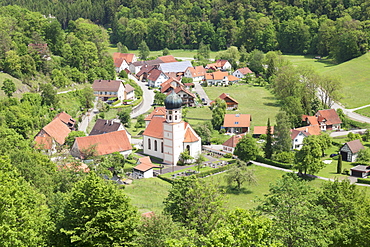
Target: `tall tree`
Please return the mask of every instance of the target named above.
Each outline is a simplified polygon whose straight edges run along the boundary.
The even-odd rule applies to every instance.
[[[274,151],[277,152],[286,152],[290,150],[292,146],[292,144],[290,134],[290,128],[291,128],[289,120],[285,112],[281,112],[276,115],[276,125],[274,129],[274,132],[276,137],[276,141],[274,145],[273,146]]]
[[[132,126],[131,125],[131,121],[130,112],[127,110],[120,110],[122,111],[118,112],[118,116],[122,124],[128,127]]]
[[[271,159],[273,153],[272,142],[272,132],[270,122],[270,118],[268,118],[267,126],[266,141],[264,148],[265,156],[267,159]]]
[[[3,84],[1,88],[8,97],[12,97],[13,93],[16,91],[16,87],[14,82],[10,79],[5,79],[3,82]]]
[[[256,158],[259,153],[259,149],[257,145],[257,143],[255,139],[248,135],[244,135],[242,139],[238,142],[235,148],[234,154],[240,159],[245,162],[249,162],[251,160],[257,159]]]
[[[225,177],[226,183],[230,186],[236,182],[236,186],[237,190],[241,189],[242,184],[246,183],[249,185],[258,183],[253,170],[249,168],[245,164],[241,166],[233,166],[227,173]]]
[[[337,170],[337,174],[341,174],[342,172],[342,155],[340,154],[338,155]]]
[[[225,113],[226,115],[226,110],[227,106],[225,101],[218,98],[217,98],[215,102],[212,106],[212,119],[211,121],[214,129],[219,131],[224,121]]]
[[[303,139],[304,146],[296,153],[296,161],[295,168],[301,173],[302,173],[306,174],[307,172],[312,175],[318,172],[324,167],[324,163],[321,161],[322,151],[319,143],[320,141],[318,137],[316,136],[309,136]]]
[[[138,48],[139,50],[139,57],[144,60],[146,60],[150,53],[150,52],[149,48],[144,40],[140,43],[140,44]]]
[[[135,208],[130,205],[129,199],[117,185],[104,180],[92,172],[87,177],[76,184],[68,196],[64,210],[65,216],[59,224],[60,230],[63,234],[64,244],[71,243],[77,246],[127,246],[131,245],[133,240],[137,234],[136,230],[138,223],[137,213]]]
[[[44,84],[40,85],[41,95],[43,100],[43,104],[49,106],[54,106],[54,107],[58,106],[59,102],[59,98],[58,97],[57,92],[54,88],[52,84],[48,83],[49,84]]]

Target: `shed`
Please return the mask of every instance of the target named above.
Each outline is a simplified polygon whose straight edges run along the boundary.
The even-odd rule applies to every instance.
[[[360,140],[354,140],[349,142],[348,142],[343,145],[340,150],[340,153],[342,156],[343,161],[354,162],[355,162],[359,151],[362,149],[365,149]]]
[[[360,165],[358,165],[350,169],[351,171],[351,176],[359,177],[364,178],[365,178],[369,175],[370,171],[370,166]]]
[[[149,156],[144,157],[138,159],[138,165],[133,168],[133,177],[140,178],[149,178],[153,177],[154,173],[153,172],[153,168],[161,168],[161,167],[152,163]]]

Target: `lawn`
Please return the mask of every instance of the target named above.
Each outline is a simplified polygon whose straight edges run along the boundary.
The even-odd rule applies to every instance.
[[[23,92],[21,93],[20,93],[16,91],[13,95],[14,97],[21,98],[23,93],[29,91],[29,87],[21,82],[21,81],[17,79],[6,73],[0,72],[0,89],[3,85],[3,81],[6,79],[11,79],[14,83],[16,87],[17,90],[21,90]],[[4,94],[3,90],[0,90],[0,98],[2,98],[6,97],[5,92]]]
[[[357,113],[365,116],[370,117],[370,107],[365,107],[367,108],[363,108],[355,111]]]
[[[280,108],[277,100],[270,91],[263,87],[258,87],[247,85],[234,85],[227,87],[204,87],[204,89],[211,100],[215,99],[223,93],[227,93],[232,97],[239,102],[239,109],[236,111],[230,111],[226,112],[234,114],[238,113],[243,114],[251,114],[252,120],[251,124],[255,126],[266,126],[269,117],[272,125],[276,124],[275,123],[275,115],[279,112]],[[198,115],[202,117],[204,115]]]
[[[226,202],[225,206],[230,209],[239,208],[251,209],[255,207],[260,203],[259,200],[263,199],[263,195],[268,193],[270,184],[272,184],[282,177],[285,172],[278,170],[252,165],[249,167],[254,170],[257,181],[257,185],[251,185],[243,184],[240,192],[234,189],[230,189],[227,185],[225,178],[226,173],[223,173],[205,178],[206,180],[210,181],[219,186],[226,191]],[[316,180],[318,179],[310,181],[310,184],[315,187],[319,187],[324,182],[321,180]]]
[[[370,74],[369,70],[370,64],[370,54],[368,53],[343,63],[336,65],[325,59],[319,60],[314,59],[310,56],[306,56],[284,55],[284,57],[291,61],[294,65],[303,66],[311,66],[318,72],[322,74],[339,78],[342,83],[342,88],[341,92],[343,97],[340,102],[346,107],[350,109],[370,104],[370,97],[367,96],[370,94]]]
[[[125,192],[131,199],[131,203],[138,208],[140,213],[151,211],[159,212],[163,210],[164,205],[163,204],[163,200],[168,196],[168,192],[171,187],[170,183],[164,181],[158,178],[148,178],[146,179],[134,180],[132,184],[125,187]]]

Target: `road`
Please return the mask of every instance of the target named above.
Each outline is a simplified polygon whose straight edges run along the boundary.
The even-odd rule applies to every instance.
[[[142,82],[137,80],[135,76],[129,75],[129,79],[131,79],[135,81],[141,88],[143,92],[143,101],[141,107],[138,108],[137,111],[131,113],[131,118],[135,118],[140,115],[145,113],[150,110],[154,101],[154,93],[151,89],[150,91],[147,86]]]
[[[351,132],[355,134],[358,133],[363,134],[361,133],[365,133],[366,129],[356,129],[358,130],[342,131],[337,131],[330,133],[330,137],[333,137],[346,136]]]
[[[83,122],[79,123],[78,128],[79,131],[83,131],[87,134],[89,134],[85,131],[87,131],[87,128],[90,122],[95,116],[99,111],[98,112],[97,106],[97,102],[95,99],[94,103],[94,107],[83,116],[82,121]]]
[[[205,101],[203,101],[207,103],[208,106],[211,101],[208,97],[208,96],[201,85],[199,85],[201,84],[197,82],[193,83],[195,84],[195,88],[194,86],[196,92],[197,92],[200,98],[203,99],[204,97]]]

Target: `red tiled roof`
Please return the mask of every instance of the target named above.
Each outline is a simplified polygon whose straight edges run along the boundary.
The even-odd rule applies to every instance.
[[[85,164],[81,162],[73,162],[63,165],[58,165],[59,168],[63,169],[67,169],[72,170],[76,172],[77,172],[81,171],[86,173],[90,172],[90,171],[89,167]]]
[[[320,135],[321,131],[320,127],[317,125],[314,125],[310,126],[306,126],[298,128],[296,128],[296,130],[303,131],[309,134],[310,135]]]
[[[150,157],[148,156],[144,156],[146,157],[139,158],[139,163],[138,165],[134,167],[134,169],[145,172],[153,168],[161,168],[160,166],[156,165],[154,165],[151,161]]]
[[[124,130],[119,130],[121,131],[116,131],[99,135],[88,136],[84,137],[77,137],[75,141],[77,144],[79,150],[87,149],[93,145],[96,145],[95,149],[96,149],[98,155],[103,155],[130,150],[132,149],[131,145],[128,138],[127,132]]]
[[[358,140],[354,140],[346,143],[344,144],[347,144],[352,153],[354,154],[358,152],[362,149],[366,149],[365,148],[362,144],[360,140],[356,139]]]
[[[254,132],[252,133],[257,134],[266,134],[267,132],[267,126],[254,126]],[[271,132],[273,135],[274,131],[274,126],[270,126],[271,128]]]
[[[245,134],[242,134],[238,135],[234,135],[222,144],[224,146],[232,147],[235,148],[237,144],[242,138],[244,135]]]
[[[192,128],[190,126],[187,122],[185,125],[185,129],[186,128],[184,139],[184,142],[189,143],[199,141],[199,139]]]
[[[250,127],[251,115],[249,114],[225,114],[224,120],[223,127]]]
[[[238,78],[232,75],[228,75],[228,80],[231,81],[238,81],[241,79],[239,78]]]
[[[210,73],[206,73],[205,77],[207,81],[208,80],[223,80],[225,76],[226,77],[228,76],[228,72],[216,71],[217,72]]]
[[[143,134],[144,135],[160,139],[163,138],[163,122],[164,122],[167,120],[163,117],[158,117],[156,116],[152,118],[149,124],[145,130]]]
[[[63,123],[59,118],[55,118],[48,124],[43,128],[44,131],[58,143],[62,145],[65,143],[65,139],[71,131],[68,127],[68,126]]]
[[[115,60],[119,58],[122,59],[126,60],[127,64],[128,64],[132,63],[135,56],[135,54],[129,53],[113,53],[113,59]]]
[[[165,56],[158,57],[158,59],[159,59],[165,63],[176,62],[177,62],[177,61],[173,55],[169,55]]]
[[[228,61],[229,60],[219,59],[214,62],[216,63],[209,64],[208,63],[206,67],[209,68],[220,68],[224,66]]]
[[[125,85],[125,92],[129,93],[130,92],[134,91],[136,89],[129,84],[125,84],[124,87]]]
[[[188,69],[192,76],[193,77],[205,76],[206,72],[206,69],[202,66],[196,66],[194,67],[188,67]]]
[[[195,95],[190,92],[181,86],[180,86],[176,88],[175,89],[175,93],[177,94],[182,91],[186,93],[192,97],[195,98]]]
[[[145,73],[149,74],[150,72],[151,71],[157,67],[156,65],[148,66],[150,65],[143,65],[140,70],[136,75],[138,77],[139,77]]]
[[[150,120],[155,116],[165,116],[166,111],[165,107],[157,107],[144,119],[145,121]]]
[[[92,86],[93,90],[96,91],[116,92],[118,91],[120,86],[122,83],[121,81],[115,80],[95,80]]]
[[[40,149],[44,149],[48,150],[52,149],[52,138],[49,136],[36,136],[34,140],[36,143],[35,148]]]
[[[53,119],[58,118],[63,122],[63,123],[68,125],[69,124],[74,125],[75,121],[70,115],[64,112],[60,112],[62,113],[57,114],[55,118]]]
[[[325,119],[326,121],[326,125],[329,125],[338,124],[342,123],[335,109],[329,109],[325,110],[319,110],[316,114],[316,116],[321,117]],[[320,117],[319,120],[321,123],[322,119]]]
[[[254,73],[247,67],[243,67],[245,68],[239,68],[238,71],[244,75],[248,74],[249,73]]]
[[[157,69],[153,69],[150,73],[150,76],[149,74],[148,79],[152,81],[156,81],[158,78],[163,72]]]
[[[238,101],[237,101],[233,98],[227,94],[226,93],[222,93],[219,97],[221,99],[226,101],[226,99],[230,99],[228,100],[235,102],[233,103],[238,104]]]
[[[306,137],[310,135],[308,132],[295,129],[291,129],[290,132],[291,130],[291,139],[294,140],[298,135],[300,133],[304,134]]]

